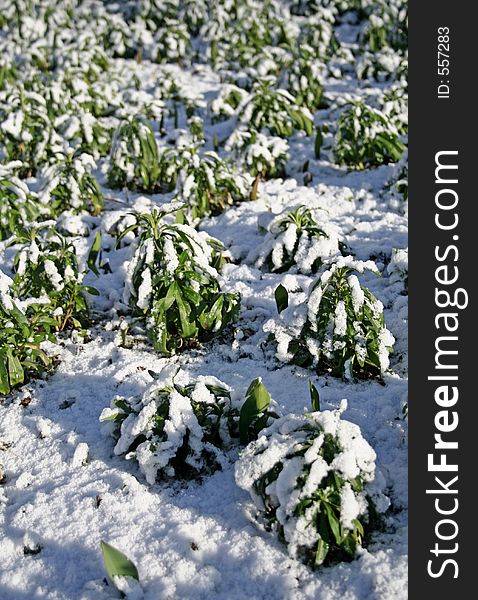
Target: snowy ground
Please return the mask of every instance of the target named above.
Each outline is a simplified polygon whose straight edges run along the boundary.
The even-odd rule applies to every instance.
[[[200,227],[223,242],[235,260],[223,270],[224,289],[242,293],[242,314],[234,331],[220,340],[170,359],[159,358],[146,342],[138,342],[130,349],[119,347],[117,310],[131,245],[114,252],[114,240],[106,233],[119,216],[140,205],[143,209],[170,199],[107,191],[117,202],[109,202],[101,217],[73,217],[69,223],[87,225],[89,236],[77,238],[83,260],[98,228],[102,230],[104,258],[109,258],[113,273],[88,276],[88,282],[102,292],[95,302],[97,322],[86,341],[71,334],[58,348],[60,364],[52,376],[29,384],[0,403],[0,462],[5,468],[5,483],[0,486],[0,597],[4,600],[47,598],[51,600],[104,600],[119,596],[106,582],[100,552],[100,539],[124,551],[138,567],[145,599],[232,600],[252,599],[397,600],[407,597],[407,474],[406,421],[401,413],[407,390],[406,297],[401,283],[392,283],[385,270],[393,248],[407,248],[407,220],[402,211],[389,202],[383,189],[393,167],[350,173],[333,165],[326,149],[320,162],[313,157],[312,142],[299,135],[291,141],[291,180],[273,180],[261,185],[259,201],[239,204],[218,217],[205,219]],[[152,381],[147,370],[157,371],[174,362],[193,380],[199,374],[214,375],[235,389],[245,390],[252,379],[260,376],[284,412],[302,412],[309,404],[309,378],[320,388],[323,409],[337,408],[342,398],[349,399],[345,418],[358,424],[377,454],[377,465],[385,477],[392,507],[385,532],[376,533],[371,544],[355,561],[315,571],[288,557],[285,547],[271,534],[259,529],[250,518],[253,503],[234,481],[233,454],[229,467],[199,482],[147,484],[135,463],[113,454],[114,440],[98,416],[115,395],[141,394]],[[358,259],[375,259],[383,277],[367,274],[361,280],[384,303],[386,323],[397,340],[391,360],[392,370],[382,382],[347,383],[330,377],[317,377],[312,370],[278,364],[261,325],[276,314],[274,290],[286,275],[266,274],[243,262],[247,253],[263,239],[257,228],[258,219],[301,204],[326,209],[327,220],[338,226]],[[179,74],[197,94],[213,94],[219,81],[206,66],[192,77],[190,72]],[[353,90],[354,81],[329,82],[331,95]],[[144,64],[139,73],[149,84],[161,66]],[[309,158],[313,182],[303,187],[300,167]],[[1,267],[8,271],[11,253],[5,253]],[[84,458],[80,444],[88,444],[88,456]],[[100,182],[105,183],[104,172],[99,171]]]

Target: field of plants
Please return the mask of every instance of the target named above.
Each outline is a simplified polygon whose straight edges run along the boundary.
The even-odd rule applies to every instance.
[[[407,4],[405,0],[0,0],[0,599],[101,600],[123,597],[133,600],[399,600],[407,598],[407,202]]]

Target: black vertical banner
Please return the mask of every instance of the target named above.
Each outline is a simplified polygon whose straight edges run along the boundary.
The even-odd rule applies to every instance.
[[[478,572],[476,555],[478,528],[478,503],[476,499],[478,444],[478,354],[476,310],[476,259],[478,240],[478,189],[475,182],[478,175],[478,104],[474,90],[478,34],[475,3],[463,0],[445,1],[409,0],[409,115],[410,255],[409,278],[410,304],[409,335],[410,370],[410,443],[409,462],[410,484],[410,563],[410,599],[456,599],[476,597],[475,578]]]

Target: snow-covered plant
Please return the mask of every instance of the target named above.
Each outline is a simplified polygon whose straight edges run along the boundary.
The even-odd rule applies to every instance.
[[[46,162],[53,152],[63,149],[58,137],[54,131],[48,113],[48,108],[45,100],[41,95],[19,86],[15,88],[0,91],[0,158],[2,154],[7,161],[21,160],[23,164],[22,176],[28,176],[34,173],[39,165]]]
[[[137,58],[141,57],[145,47],[148,48],[153,44],[153,38],[150,31],[145,27],[146,24],[140,20],[130,20],[126,23],[121,15],[117,14],[106,13],[108,18],[103,35],[102,44],[107,52],[114,57],[133,58]]]
[[[249,67],[256,57],[267,46],[291,45],[295,39],[298,27],[288,18],[281,5],[277,2],[250,0],[228,0],[228,1],[211,3],[211,14],[201,31],[203,38],[209,45],[207,57],[214,68],[222,67],[236,70]]]
[[[330,7],[318,7],[302,24],[298,41],[298,46],[300,54],[304,59],[315,60],[319,59],[326,61],[338,51],[340,44],[335,33],[334,27],[336,16],[336,12]]]
[[[334,376],[346,378],[376,376],[383,374],[389,368],[389,355],[395,340],[385,325],[382,304],[369,290],[361,285],[355,272],[361,273],[367,269],[379,274],[373,261],[362,262],[349,256],[340,258],[320,274],[319,278],[312,284],[307,299],[300,293],[296,299],[287,298],[289,306],[281,312],[278,320],[266,322],[263,329],[272,333],[278,343],[277,357],[281,360],[305,366],[313,365],[319,373],[329,372]]]
[[[166,19],[160,29],[155,33],[154,40],[154,44],[155,52],[153,56],[154,61],[160,63],[182,63],[186,57],[190,44],[190,36],[186,24],[176,19]]]
[[[408,289],[408,248],[400,249],[393,248],[390,262],[387,266],[387,272],[390,278],[391,283],[402,281],[405,289]]]
[[[239,107],[239,120],[247,129],[259,131],[267,129],[271,135],[287,138],[291,136],[295,130],[304,130],[308,136],[314,132],[314,126],[312,116],[307,108],[299,106],[297,99],[284,89],[273,88],[274,78],[264,78],[255,84],[248,99]]]
[[[265,179],[281,177],[285,177],[286,167],[289,157],[289,144],[285,139],[264,134],[259,132],[238,128],[231,134],[226,144],[226,150],[230,151],[234,156],[253,177],[258,177]]]
[[[196,148],[181,150],[181,168],[178,174],[178,197],[186,203],[187,210],[193,220],[209,215],[216,215],[223,211],[226,207],[246,198],[249,191],[249,181],[242,175],[238,174],[214,152],[209,152],[199,155]]]
[[[104,198],[100,187],[95,178],[90,171],[96,168],[96,164],[91,155],[70,152],[66,154],[57,156],[57,161],[51,166],[43,170],[41,174],[42,188],[40,199],[45,204],[50,204],[54,214],[59,214],[65,211],[72,210],[75,214],[86,210],[95,215],[99,214],[104,204]]]
[[[177,188],[177,197],[184,202],[189,217],[194,220],[210,214],[218,214],[228,206],[246,198],[251,183],[246,176],[235,172],[231,166],[223,160],[214,152],[199,153],[197,144],[181,148],[167,148],[162,152],[159,163],[159,180],[164,191],[172,191]]]
[[[292,63],[288,69],[283,73],[282,78],[283,85],[295,98],[296,103],[300,106],[305,106],[311,111],[316,111],[322,106],[323,88],[320,82],[323,68],[323,64],[316,59],[297,57]]]
[[[0,241],[8,238],[17,233],[20,228],[32,223],[39,219],[41,214],[48,210],[39,202],[37,195],[30,191],[25,182],[10,174],[7,169],[3,169],[0,165]],[[20,161],[19,165],[24,165]]]
[[[389,119],[379,110],[366,105],[362,102],[351,102],[343,111],[338,120],[334,151],[335,157],[338,163],[361,169],[399,161],[406,146],[401,142],[397,129]]]
[[[358,79],[374,79],[379,82],[390,81],[399,81],[406,80],[408,73],[408,62],[407,53],[401,54],[388,47],[385,47],[379,51],[374,53],[366,51],[356,59],[356,71]]]
[[[384,115],[393,123],[400,134],[408,134],[408,96],[407,81],[401,82],[402,81],[394,83],[387,92],[386,91],[380,100],[381,108]]]
[[[136,459],[149,484],[154,484],[159,476],[179,477],[189,477],[211,472],[226,464],[226,459],[222,450],[231,444],[230,426],[232,422],[230,414],[232,407],[229,387],[213,377],[199,377],[196,383],[183,386],[174,383],[168,369],[168,376],[155,383],[139,398],[128,398],[116,397],[113,401],[113,408],[103,410],[100,419],[114,421],[114,434],[118,439],[114,451],[116,455],[126,454],[127,459]]]
[[[196,144],[200,143],[204,141],[204,123],[202,119],[198,115],[194,115],[189,118],[187,123],[189,131],[190,131],[193,143]]]
[[[224,84],[221,88],[216,98],[210,102],[209,109],[212,114],[211,122],[216,122],[225,120],[235,115],[238,108],[244,101],[248,94],[245,90],[233,84]]]
[[[406,2],[402,2],[400,7],[395,3],[382,2],[380,6],[373,6],[374,13],[370,14],[368,20],[364,23],[359,39],[361,46],[367,46],[370,52],[376,52],[386,47],[390,47],[398,51],[402,51],[406,49],[408,45],[408,8]]]
[[[14,266],[15,274],[13,288],[17,296],[28,301],[30,299],[40,299],[47,300],[49,313],[53,318],[58,332],[70,327],[81,328],[87,325],[89,321],[89,310],[86,300],[86,294],[99,294],[95,289],[82,284],[84,273],[80,271],[74,244],[51,227],[41,230],[33,227],[18,234],[13,243],[21,245],[14,259]]]
[[[114,188],[126,187],[147,192],[154,192],[158,186],[159,170],[159,160],[158,147],[152,126],[140,117],[136,116],[131,119],[122,123],[117,129],[114,134],[109,166],[108,179],[109,185]]]
[[[348,404],[343,400],[339,410],[307,413],[303,415],[290,414],[277,420],[243,451],[234,469],[237,485],[248,492],[262,517],[285,544],[291,556],[313,567],[353,558],[363,543],[366,530],[371,526],[374,516],[388,507],[388,500],[381,491],[383,477],[377,476],[375,466],[376,454],[362,435],[357,425],[341,418]]]
[[[112,130],[104,126],[99,119],[89,112],[79,111],[74,114],[68,113],[57,118],[54,123],[56,129],[69,142],[72,147],[81,151],[92,155],[96,160],[109,154],[111,150],[112,140]]]
[[[340,246],[337,234],[330,226],[320,225],[315,219],[311,210],[301,205],[295,210],[282,213],[272,220],[268,226],[266,238],[257,248],[253,248],[248,255],[247,260],[254,263],[258,268],[265,267],[272,272],[280,273],[291,270],[306,274],[315,273],[323,263],[329,261],[340,254]]]
[[[204,233],[199,233],[190,226],[181,224],[169,224],[163,220],[166,210],[154,210],[152,214],[141,214],[136,217],[136,222],[121,233],[119,240],[131,231],[141,230],[136,250],[128,269],[123,299],[132,307],[134,314],[144,320],[150,337],[156,350],[162,354],[169,355],[195,341],[204,341],[216,335],[237,317],[240,304],[239,295],[221,292],[216,265],[220,263],[222,246],[218,241]]]
[[[57,324],[49,315],[48,299],[35,302],[28,301],[22,302],[16,298],[12,279],[0,270],[0,394],[7,394],[14,387],[23,383],[28,376],[41,373],[51,365],[51,359],[40,346],[46,341],[55,342],[52,330]]]
[[[403,200],[408,201],[408,150],[406,150],[398,163],[394,166],[393,171],[388,181],[386,186],[389,190],[389,195],[392,200],[398,200],[400,204],[403,204]]]
[[[99,420],[113,422],[113,434],[116,438],[115,454],[126,454],[127,459],[135,458],[148,483],[152,484],[161,476],[189,477],[212,472],[228,463],[224,453],[239,441],[245,444],[257,438],[260,431],[278,416],[270,407],[277,408],[260,378],[254,380],[249,387],[244,400],[224,383],[211,376],[201,376],[193,383],[182,385],[175,382],[178,377],[177,368],[173,367],[164,369],[142,397],[114,398],[110,407],[103,410]]]

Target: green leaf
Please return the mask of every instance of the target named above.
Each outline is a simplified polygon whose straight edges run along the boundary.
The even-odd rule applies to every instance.
[[[96,265],[97,260],[101,249],[101,233],[102,232],[98,231],[95,236],[94,240],[89,252],[87,260],[87,266],[95,275],[99,276],[100,274]]]
[[[286,288],[281,284],[275,289],[275,297],[277,309],[279,314],[288,307],[288,292]]]
[[[329,524],[334,537],[337,544],[340,545],[342,541],[342,537],[340,524],[337,518],[332,509],[328,504],[323,504],[326,511]]]
[[[15,357],[10,349],[6,353],[8,360],[8,371],[10,382],[11,387],[24,382],[24,371],[20,361],[16,355]]]
[[[259,417],[263,416],[270,403],[270,394],[260,378],[256,378],[251,383],[246,393],[246,399],[242,406],[240,411],[239,428],[240,438],[242,443],[246,443],[251,440],[250,429],[257,421]],[[260,430],[253,429],[255,436]]]
[[[315,566],[318,566],[317,567],[322,565],[327,555],[329,550],[329,546],[324,540],[320,538],[318,542],[315,557]]]
[[[320,399],[318,390],[312,382],[313,381],[309,381],[309,385],[311,401],[312,409],[313,412],[318,412],[321,410],[320,407]]]
[[[189,321],[189,312],[185,303],[182,297],[181,291],[177,283],[173,282],[170,287],[168,291],[168,296],[171,295],[174,297],[179,313],[181,324],[181,329],[183,337],[188,338],[196,336],[198,332],[197,328],[194,324]]]
[[[6,365],[6,359],[5,352],[0,352],[0,394],[6,394],[10,392],[10,387],[8,373]]]
[[[320,153],[323,140],[323,136],[320,128],[318,126],[317,129],[314,148],[315,154],[315,156],[318,160],[320,157]]]
[[[101,547],[104,565],[109,578],[114,585],[114,578],[118,576],[121,577],[130,577],[138,581],[139,581],[139,575],[136,566],[121,552],[109,544],[101,540]]]

